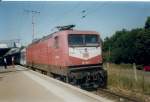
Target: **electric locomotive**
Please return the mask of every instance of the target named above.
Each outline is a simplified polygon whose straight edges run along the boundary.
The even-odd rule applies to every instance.
[[[53,76],[53,77],[69,83],[75,85],[77,85],[81,87],[91,88],[106,87],[107,85],[107,74],[106,70],[103,69],[102,64],[102,46],[99,33],[98,33],[94,31],[85,31],[75,30],[73,29],[74,25],[69,25],[71,26],[62,26],[56,27],[60,30],[56,32],[55,32],[36,41],[30,44],[27,48],[27,64],[33,68],[39,69],[40,70],[44,72],[45,74]]]

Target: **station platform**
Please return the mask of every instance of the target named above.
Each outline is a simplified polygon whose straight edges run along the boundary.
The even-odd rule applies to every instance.
[[[3,67],[0,67],[0,102],[112,102],[112,101],[102,97],[96,95],[81,89],[60,81],[39,73],[26,68],[18,65],[14,68],[11,66],[8,67],[8,69],[4,69]]]

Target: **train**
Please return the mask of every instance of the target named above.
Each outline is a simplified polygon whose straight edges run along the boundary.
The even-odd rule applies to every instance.
[[[59,30],[42,38],[35,41],[28,45],[26,49],[26,60],[25,64],[35,70],[36,69],[40,70],[45,74],[71,84],[74,85],[85,88],[100,88],[98,87],[105,88],[107,85],[107,71],[103,69],[102,50],[102,46],[99,33],[95,31],[84,31],[72,29],[72,26],[58,26]]]

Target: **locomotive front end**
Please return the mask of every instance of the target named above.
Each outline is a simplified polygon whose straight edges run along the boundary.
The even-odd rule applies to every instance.
[[[68,34],[69,60],[70,65],[69,66],[69,81],[70,83],[78,85],[82,87],[91,88],[106,87],[107,83],[107,72],[103,69],[102,64],[102,52],[100,38],[98,33],[94,32],[83,32],[79,33],[79,32],[75,34]]]

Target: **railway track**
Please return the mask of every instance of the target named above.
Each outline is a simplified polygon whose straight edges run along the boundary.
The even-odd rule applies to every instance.
[[[100,96],[105,97],[116,102],[142,102],[144,101],[136,97],[133,97],[125,95],[118,93],[113,92],[107,89],[102,89],[101,88],[97,89],[98,90],[91,92],[93,93]]]

